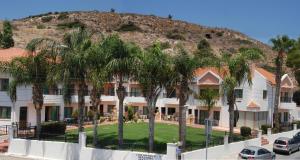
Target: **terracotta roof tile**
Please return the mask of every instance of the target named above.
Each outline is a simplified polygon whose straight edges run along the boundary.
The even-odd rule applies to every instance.
[[[252,101],[247,105],[248,108],[257,109],[255,108],[260,108],[260,106],[253,101]]]
[[[5,62],[10,61],[14,58],[16,57],[25,56],[27,53],[27,51],[23,49],[17,48],[11,48],[7,49],[0,49],[0,61]]]
[[[256,70],[257,71],[261,74],[273,85],[277,84],[275,82],[275,75],[273,73],[269,72],[266,70],[262,68],[257,67],[255,68]]]
[[[221,77],[222,78],[225,76],[226,70],[227,69],[223,68],[219,69],[215,67],[205,67],[203,68],[199,68],[195,70],[195,76],[199,77],[202,76],[209,71]]]

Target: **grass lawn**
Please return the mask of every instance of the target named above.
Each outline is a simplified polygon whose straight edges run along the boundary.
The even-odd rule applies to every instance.
[[[125,123],[124,126],[124,146],[121,148],[128,150],[143,151],[147,151],[148,145],[148,123]],[[174,125],[159,123],[155,123],[155,143],[154,147],[155,152],[162,153],[166,153],[166,143],[173,142],[178,142],[178,126]],[[116,149],[118,142],[117,137],[118,139],[117,132],[117,123],[112,125],[100,125],[98,128],[99,142],[97,148],[105,148]],[[204,129],[197,128],[187,127],[187,150],[193,150],[199,148],[205,148],[205,138]],[[216,140],[217,139],[219,143],[223,141],[224,132],[217,131],[213,131],[212,135],[212,139]],[[88,146],[92,146],[92,141],[93,133],[92,128],[86,128],[85,130],[87,134],[87,142]],[[67,132],[69,134],[77,134],[78,130],[72,130]]]

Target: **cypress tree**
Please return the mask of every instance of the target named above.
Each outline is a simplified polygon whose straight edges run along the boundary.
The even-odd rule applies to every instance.
[[[10,22],[8,21],[4,21],[3,26],[3,32],[1,37],[0,35],[1,39],[1,47],[4,48],[9,48],[14,46],[13,34],[12,30],[12,26]]]

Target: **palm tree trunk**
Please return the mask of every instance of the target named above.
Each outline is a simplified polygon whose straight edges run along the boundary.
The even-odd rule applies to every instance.
[[[36,133],[38,140],[40,138],[41,130],[41,112],[42,106],[35,107],[36,109]]]
[[[283,53],[282,52],[278,52],[278,57],[276,59],[276,75],[275,80],[276,84],[275,91],[274,108],[274,126],[277,131],[278,131],[280,127],[279,112],[278,112],[280,97],[281,80],[282,69],[283,57],[282,58]]]
[[[149,100],[152,102],[148,102],[149,118],[149,152],[153,152],[154,144],[154,136],[155,130],[154,132],[155,122],[155,106],[153,102],[152,101],[154,100]]]
[[[186,109],[185,105],[188,99],[188,81],[186,80],[182,80],[179,91],[179,140],[181,143],[181,148],[184,152],[185,149],[186,143]]]
[[[234,98],[235,100],[234,95],[234,90],[233,90],[231,91],[230,92],[227,97],[227,99],[229,107],[228,112],[229,110],[229,125],[230,131],[229,129],[229,134],[230,140],[233,135],[234,123],[234,106],[235,102]]]
[[[118,122],[118,140],[119,148],[121,148],[123,144],[123,104],[125,96],[125,88],[122,84],[122,82],[120,82],[117,90],[117,93],[119,101],[119,105]]]
[[[85,83],[84,82],[80,82],[79,84],[78,97],[78,107],[79,111],[78,122],[78,130],[79,132],[83,132],[84,130],[83,124],[84,122],[84,96]]]
[[[93,125],[94,123],[93,128],[93,145],[96,146],[98,142],[98,134],[97,130],[98,126],[98,122],[97,117],[98,119],[98,113],[96,109],[95,110],[93,120]]]

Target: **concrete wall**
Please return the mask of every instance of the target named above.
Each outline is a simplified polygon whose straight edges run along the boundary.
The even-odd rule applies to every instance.
[[[256,146],[260,146],[260,138],[256,138],[250,140],[232,143],[225,145],[221,145],[213,147],[208,148],[208,159],[222,159],[228,155],[235,154],[237,155],[241,150],[242,149],[247,146],[251,146],[255,145]],[[206,151],[206,149],[201,149],[193,151],[189,152],[186,152],[182,154],[182,160],[194,160],[205,159]]]

